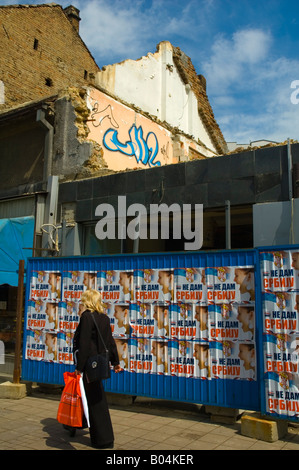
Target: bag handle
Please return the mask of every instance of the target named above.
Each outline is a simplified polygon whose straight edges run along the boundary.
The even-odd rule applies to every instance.
[[[95,326],[100,337],[106,351],[108,351],[108,350],[103,339],[97,324],[95,320],[93,312],[91,312],[93,321],[94,321]]]

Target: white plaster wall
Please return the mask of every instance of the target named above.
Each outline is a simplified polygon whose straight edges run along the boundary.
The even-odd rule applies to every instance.
[[[160,104],[161,100],[161,69],[159,57],[153,54],[149,54],[136,61],[131,60],[127,60],[118,64],[109,65],[102,71],[97,74],[96,84],[118,97],[124,100],[130,104],[134,104],[140,108],[160,118],[161,108]]]
[[[96,84],[129,103],[134,105],[156,117],[163,122],[164,121],[190,135],[204,143],[213,154],[217,152],[212,141],[203,124],[198,112],[198,105],[197,100],[189,85],[185,86],[179,74],[173,61],[173,52],[171,44],[166,41],[159,44],[159,50],[154,54],[149,54],[136,61],[128,60],[118,64],[107,66],[105,70],[98,73]]]

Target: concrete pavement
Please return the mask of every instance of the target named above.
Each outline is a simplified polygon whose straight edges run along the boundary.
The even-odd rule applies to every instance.
[[[287,435],[278,441],[271,443],[241,435],[241,424],[240,419],[233,424],[220,424],[211,422],[210,417],[195,405],[171,404],[153,400],[137,399],[134,403],[119,405],[110,405],[110,411],[114,429],[115,439],[115,448],[106,452],[112,453],[123,450],[136,451],[144,450],[153,451],[179,451],[183,452],[201,450],[299,450],[299,427],[289,425]],[[88,430],[77,430],[75,437],[71,437],[56,420],[60,394],[46,394],[39,391],[33,391],[31,395],[18,400],[0,398],[0,450],[92,450]]]

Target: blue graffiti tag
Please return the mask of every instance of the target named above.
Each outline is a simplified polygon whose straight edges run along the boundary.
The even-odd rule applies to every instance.
[[[156,166],[161,166],[160,161],[155,161],[159,148],[157,137],[153,132],[149,132],[145,140],[143,137],[143,130],[141,127],[137,128],[134,124],[129,131],[130,140],[123,144],[118,139],[118,131],[111,128],[106,131],[103,138],[103,145],[109,150],[114,151],[118,151],[128,156],[135,156],[137,163],[142,163],[143,165]]]

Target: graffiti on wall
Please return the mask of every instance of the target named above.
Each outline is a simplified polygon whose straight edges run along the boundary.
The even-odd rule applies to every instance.
[[[99,106],[98,102],[95,102],[92,106],[92,108],[91,119],[94,127],[98,127],[102,125],[102,122],[107,118],[110,122],[113,127],[118,128],[120,127],[114,117],[113,112],[111,105],[106,106],[106,107],[101,110],[99,110]]]
[[[103,143],[106,148],[111,151],[120,152],[125,155],[129,156],[135,156],[137,163],[142,163],[143,165],[156,166],[162,166],[159,160],[155,161],[159,148],[157,137],[153,132],[149,132],[145,139],[143,135],[143,130],[141,126],[137,128],[134,124],[129,131],[130,140],[123,143],[118,139],[118,131],[111,128],[106,131],[103,138]]]
[[[151,167],[157,166],[161,166],[161,163],[157,157],[159,150],[159,146],[158,139],[155,133],[151,131],[146,134],[142,126],[137,126],[133,124],[128,131],[129,139],[123,142],[119,135],[120,126],[113,113],[113,108],[110,104],[101,109],[99,102],[91,99],[88,104],[91,110],[91,120],[93,127],[97,128],[102,127],[104,132],[103,139],[103,144],[106,149],[113,152],[118,152],[129,157],[135,157],[137,164],[148,165]],[[104,131],[107,124],[111,127]]]

